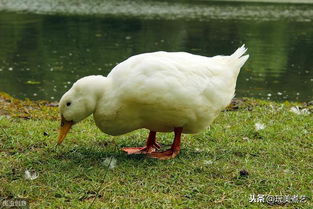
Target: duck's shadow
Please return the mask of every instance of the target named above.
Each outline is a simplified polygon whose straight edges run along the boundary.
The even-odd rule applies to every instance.
[[[119,144],[108,142],[110,143],[91,145],[75,145],[71,147],[67,146],[49,146],[44,148],[44,152],[40,152],[41,157],[34,153],[35,157],[24,159],[23,165],[39,171],[48,172],[83,172],[95,169],[101,170],[110,167],[109,162],[113,162],[115,165],[115,169],[130,169],[134,168],[142,170],[156,168],[163,165],[171,165],[174,163],[184,164],[190,161],[194,161],[199,157],[199,153],[196,153],[187,148],[183,149],[179,155],[175,159],[165,160],[154,159],[142,154],[129,155],[121,150],[122,147],[132,146],[134,144]],[[162,150],[170,147],[170,144],[162,144]]]
[[[55,169],[65,170],[75,167],[79,166],[83,168],[89,169],[90,167],[99,168],[104,168],[109,167],[108,162],[114,162],[117,167],[134,167],[138,168],[142,167],[144,169],[152,166],[157,165],[161,162],[165,163],[170,161],[163,161],[156,159],[150,158],[143,154],[137,154],[129,155],[121,150],[117,147],[113,149],[111,148],[102,148],[102,149],[90,147],[78,147],[67,150],[63,149],[57,150],[51,152],[51,158],[46,163]]]

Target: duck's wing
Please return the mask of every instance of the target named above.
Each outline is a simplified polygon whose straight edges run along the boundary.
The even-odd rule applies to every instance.
[[[120,98],[132,101],[149,104],[158,102],[167,105],[173,104],[177,105],[181,104],[185,106],[203,105],[218,106],[224,106],[228,104],[233,96],[237,75],[242,64],[246,61],[247,57],[240,57],[245,52],[244,48],[240,48],[232,56],[218,56],[210,58],[183,52],[159,52],[143,54],[132,57],[116,66],[108,76],[112,79]]]

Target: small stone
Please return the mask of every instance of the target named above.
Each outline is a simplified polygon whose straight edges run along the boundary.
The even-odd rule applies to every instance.
[[[55,195],[56,198],[61,198],[62,196],[62,195],[58,193],[56,194]]]
[[[242,169],[239,173],[240,177],[248,177],[249,176],[249,172],[243,169],[243,171]]]
[[[211,160],[205,160],[204,163],[205,165],[209,165],[213,164],[213,161]]]

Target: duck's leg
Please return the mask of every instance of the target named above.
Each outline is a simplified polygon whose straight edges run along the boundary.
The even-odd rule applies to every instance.
[[[160,145],[156,142],[156,132],[154,131],[150,131],[149,135],[146,142],[146,146],[144,147],[132,147],[122,148],[122,150],[126,152],[128,154],[142,154],[151,153],[159,149],[160,149]]]
[[[183,128],[179,127],[180,128],[174,128],[175,137],[172,146],[171,144],[171,148],[165,151],[161,152],[153,152],[148,154],[149,157],[153,158],[157,158],[162,160],[166,160],[169,159],[174,158],[179,154],[180,150],[181,135]]]

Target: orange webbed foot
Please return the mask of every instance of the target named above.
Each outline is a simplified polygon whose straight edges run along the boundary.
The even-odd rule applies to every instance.
[[[156,142],[156,132],[154,131],[150,131],[149,135],[147,139],[146,146],[144,147],[134,147],[122,148],[121,150],[127,153],[128,154],[145,154],[155,152],[155,151],[160,149],[160,145]]]
[[[131,154],[145,154],[155,152],[158,148],[159,150],[160,146],[156,147],[150,147],[144,146],[146,147],[130,147],[122,148],[121,150],[125,152],[130,155]]]
[[[181,135],[183,128],[181,127],[177,127],[179,128],[174,128],[175,137],[172,145],[171,148],[165,151],[161,152],[156,152],[148,153],[148,157],[152,158],[156,158],[162,160],[166,160],[174,158],[178,155],[180,151],[180,147]]]
[[[161,152],[156,152],[148,153],[148,157],[153,158],[159,159],[162,160],[166,160],[174,158],[179,154],[180,150],[178,150],[168,149],[168,150]]]
[[[145,149],[147,147],[124,147],[126,148],[122,148],[120,149],[130,155],[131,154],[142,154],[142,153]]]

